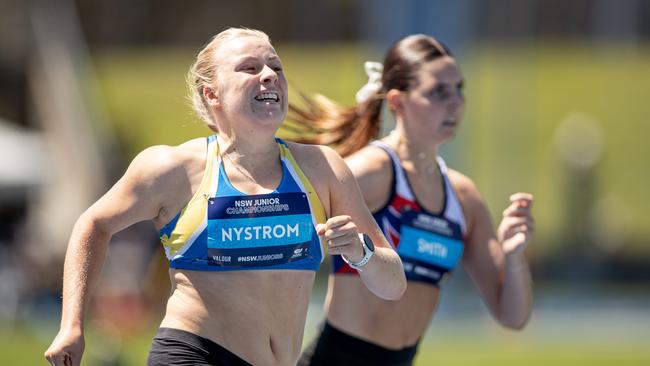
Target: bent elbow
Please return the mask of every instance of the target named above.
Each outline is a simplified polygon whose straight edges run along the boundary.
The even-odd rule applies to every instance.
[[[501,319],[499,322],[502,326],[510,330],[516,331],[520,331],[524,329],[528,323],[530,318],[529,314],[528,316],[526,316],[521,319]]]
[[[384,300],[391,301],[397,301],[401,299],[404,293],[404,291],[395,290],[392,290],[388,291],[384,291],[380,293],[375,293],[376,296]]]
[[[401,277],[400,275],[399,287],[397,291],[396,292],[396,296],[391,300],[400,300],[406,291],[407,287],[407,281],[405,275],[403,271],[400,271]]]
[[[405,288],[399,288],[401,289],[396,289],[392,291],[387,293],[382,297],[384,300],[393,301],[397,301],[401,299],[405,291]]]
[[[93,236],[97,237],[110,238],[113,233],[106,221],[102,219],[98,216],[89,208],[81,214],[75,223],[72,231],[81,232],[92,233]]]
[[[525,327],[527,325],[527,321],[521,321],[523,322],[515,323],[514,323],[506,325],[507,328],[514,331],[522,331]]]
[[[376,295],[384,300],[392,301],[396,301],[401,299],[405,292],[407,287],[407,283],[403,272],[400,272],[401,276],[397,275],[398,279],[394,280],[392,285],[382,289],[379,293],[375,293]]]

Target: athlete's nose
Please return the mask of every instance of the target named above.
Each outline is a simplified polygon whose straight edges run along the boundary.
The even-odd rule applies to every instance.
[[[454,112],[459,109],[464,105],[464,95],[462,91],[463,90],[458,90],[450,100],[448,104],[448,110]]]
[[[274,83],[278,80],[278,75],[276,71],[271,68],[267,65],[265,65],[262,70],[261,73],[261,79],[262,83],[266,84],[269,83]]]

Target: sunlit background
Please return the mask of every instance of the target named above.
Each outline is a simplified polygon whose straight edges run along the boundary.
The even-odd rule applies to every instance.
[[[193,115],[186,101],[185,74],[197,52],[211,36],[231,25],[262,29],[270,35],[281,57],[297,103],[296,91],[323,94],[350,106],[359,87],[365,83],[364,60],[379,60],[392,42],[409,33],[429,33],[446,43],[456,55],[466,80],[467,113],[456,138],[441,151],[449,165],[474,179],[497,222],[511,192],[528,191],[535,195],[536,238],[527,251],[535,281],[535,310],[529,325],[521,332],[504,331],[494,322],[462,269],[444,287],[441,306],[420,346],[416,365],[650,365],[650,146],[650,1],[638,0],[356,0],[197,1],[149,0],[1,0],[0,9],[0,265],[0,363],[10,365],[46,364],[42,355],[58,329],[63,255],[71,229],[78,215],[115,182],[138,151],[153,144],[173,145],[211,132]],[[115,236],[89,315],[85,365],[144,365],[150,341],[162,316],[169,286],[164,255],[152,224],[143,222]],[[321,320],[328,262],[318,276],[304,340],[308,343]]]

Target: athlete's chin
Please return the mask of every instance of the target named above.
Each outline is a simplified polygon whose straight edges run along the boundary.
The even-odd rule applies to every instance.
[[[256,117],[259,121],[267,123],[271,123],[282,122],[286,116],[287,111],[280,108],[269,108],[264,110],[260,110],[255,113]]]
[[[456,137],[456,131],[454,130],[443,136],[444,143],[445,142],[450,141]]]
[[[451,140],[456,137],[457,130],[456,127],[452,127],[454,128],[443,128],[441,132],[440,130],[439,138],[441,142],[446,142]]]
[[[284,119],[284,116],[280,117],[274,116],[267,116],[260,118],[256,118],[254,122],[256,126],[263,128],[275,129],[276,130],[279,128]]]

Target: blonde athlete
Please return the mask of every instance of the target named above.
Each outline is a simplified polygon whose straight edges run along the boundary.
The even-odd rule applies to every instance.
[[[79,365],[84,348],[84,318],[91,291],[101,270],[109,240],[113,234],[139,221],[152,219],[159,231],[170,265],[171,292],[165,314],[148,356],[148,365],[295,365],[300,352],[307,309],[315,274],[323,258],[322,242],[330,254],[345,256],[346,260],[363,266],[362,281],[372,293],[386,300],[399,299],[405,289],[405,277],[399,258],[384,238],[366,207],[354,178],[342,159],[330,148],[282,142],[274,137],[287,112],[287,85],[280,60],[265,33],[253,30],[232,28],[217,34],[198,55],[188,77],[195,108],[215,134],[207,138],[198,138],[174,147],[157,146],[146,149],[135,158],[122,178],[80,217],[73,230],[66,255],[63,290],[63,310],[60,331],[44,355],[52,365]]]
[[[531,278],[523,253],[532,236],[531,195],[524,193],[513,194],[496,233],[486,207],[474,183],[461,173],[448,168],[438,154],[439,146],[453,137],[461,120],[464,107],[463,78],[453,56],[434,38],[424,35],[413,35],[402,39],[390,48],[383,64],[366,64],[370,79],[357,95],[360,104],[347,110],[323,99],[312,101],[309,111],[294,109],[296,119],[320,132],[316,142],[336,145],[346,157],[346,161],[357,179],[366,202],[387,239],[401,257],[409,287],[400,301],[386,301],[376,296],[363,285],[363,273],[343,261],[333,258],[333,268],[325,305],[326,321],[318,338],[303,355],[300,365],[412,365],[419,343],[437,308],[442,284],[455,268],[462,265],[472,279],[495,318],[506,327],[522,329],[530,315],[532,306]],[[395,113],[396,129],[383,139],[367,143],[378,135],[383,104]]]

